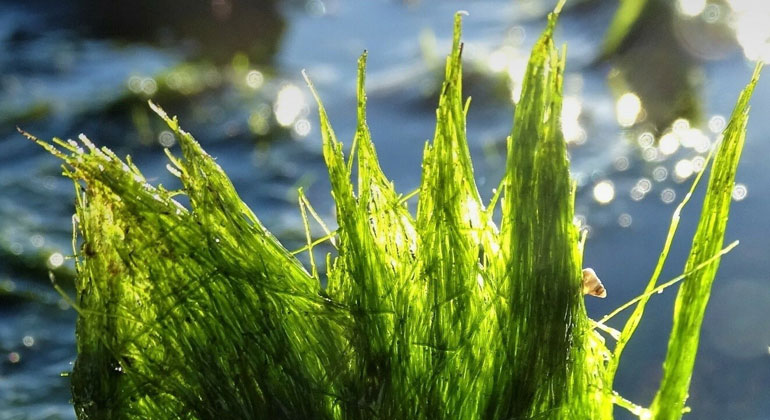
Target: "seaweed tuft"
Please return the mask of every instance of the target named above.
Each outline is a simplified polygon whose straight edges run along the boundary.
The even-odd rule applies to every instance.
[[[64,162],[64,175],[73,180],[76,192],[76,262],[77,358],[72,377],[73,403],[79,419],[179,418],[436,419],[612,419],[616,405],[644,418],[673,419],[682,417],[704,311],[721,255],[734,245],[722,249],[732,185],[745,134],[749,100],[761,66],[741,96],[714,156],[699,225],[679,290],[661,388],[648,410],[613,393],[612,385],[622,351],[638,325],[649,297],[674,282],[658,284],[687,196],[673,216],[670,232],[652,277],[643,295],[597,322],[587,318],[582,291],[582,251],[585,239],[573,223],[575,191],[560,122],[565,54],[554,45],[553,33],[558,17],[558,6],[531,54],[508,145],[505,175],[491,202],[483,203],[475,183],[465,126],[469,103],[462,91],[461,13],[456,14],[453,42],[438,103],[435,135],[425,148],[416,214],[409,211],[405,200],[381,170],[366,121],[365,52],[358,62],[358,123],[349,156],[345,156],[317,93],[323,148],[336,207],[338,229],[330,235],[338,251],[327,257],[328,284],[323,288],[315,264],[306,211],[312,210],[300,190],[300,205],[311,255],[309,271],[269,232],[240,198],[224,171],[178,123],[155,104],[149,104],[177,136],[182,156],[168,154],[170,171],[182,180],[180,192],[149,184],[135,164],[88,140],[45,142],[23,133]],[[634,311],[620,332],[605,324],[615,313],[633,305]],[[188,196],[189,207],[175,200],[179,193]],[[608,347],[600,330],[617,342]]]

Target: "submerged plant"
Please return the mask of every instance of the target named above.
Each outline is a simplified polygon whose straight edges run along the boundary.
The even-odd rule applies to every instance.
[[[413,215],[380,168],[366,122],[365,54],[358,63],[358,127],[347,161],[318,96],[323,148],[336,206],[338,229],[332,234],[338,255],[327,256],[328,284],[322,287],[315,263],[305,200],[300,201],[310,251],[310,272],[270,234],[238,196],[226,174],[187,132],[155,105],[150,105],[178,136],[183,157],[170,156],[169,170],[182,180],[181,192],[149,185],[137,167],[81,136],[80,142],[37,142],[65,162],[65,175],[74,180],[76,192],[76,293],[78,358],[71,378],[75,410],[80,419],[129,418],[213,419],[218,418],[396,419],[477,418],[611,419],[616,403],[645,418],[680,418],[697,346],[697,334],[720,255],[733,178],[744,137],[749,98],[759,72],[742,94],[715,157],[703,212],[678,299],[663,384],[650,410],[631,404],[611,391],[621,351],[641,319],[646,300],[663,286],[656,283],[675,231],[681,207],[677,209],[659,265],[622,333],[587,317],[581,288],[582,238],[573,222],[575,187],[569,176],[566,148],[559,121],[564,58],[552,40],[558,9],[532,51],[508,146],[505,176],[490,203],[483,203],[475,185],[464,120],[470,103],[462,101],[460,15],[456,16],[454,40],[439,101],[435,138],[425,149],[417,212]],[[598,328],[618,340],[613,350],[607,348]],[[178,193],[189,197],[189,208],[174,200]],[[499,202],[501,219],[492,220]]]

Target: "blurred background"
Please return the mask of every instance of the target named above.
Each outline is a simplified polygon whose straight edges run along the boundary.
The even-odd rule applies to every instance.
[[[29,0],[24,2],[0,0],[0,419],[73,419],[67,373],[75,357],[74,312],[50,284],[49,271],[66,290],[71,290],[73,187],[61,174],[60,162],[15,132],[16,125],[42,138],[76,138],[80,132],[122,156],[129,153],[151,182],[179,186],[165,168],[164,146],[177,153],[174,136],[145,106],[150,98],[175,115],[227,172],[244,200],[290,250],[302,246],[303,236],[295,192],[301,185],[322,217],[333,225],[333,207],[322,157],[316,110],[299,72],[305,68],[321,94],[338,137],[349,144],[355,127],[355,77],[357,56],[368,49],[369,124],[384,170],[404,194],[418,187],[424,142],[432,138],[444,57],[449,52],[454,11],[464,9],[465,93],[473,97],[468,119],[468,133],[479,189],[488,200],[504,169],[505,143],[530,48],[542,31],[553,0],[459,1],[241,0],[138,0],[129,2]],[[672,213],[725,123],[740,91],[749,80],[755,61],[770,57],[770,6],[763,0],[646,0],[618,2],[614,0],[569,0],[558,26],[556,44],[567,44],[563,127],[578,188],[575,221],[590,232],[583,265],[595,268],[608,290],[607,300],[587,298],[590,315],[597,319],[642,292],[661,249]],[[770,148],[770,84],[764,79],[757,86],[726,241],[740,239],[741,245],[723,259],[706,316],[690,394],[691,419],[770,419],[770,229],[767,158]],[[616,382],[617,392],[636,403],[648,406],[659,383],[676,291],[672,289],[650,300],[645,318],[625,353]],[[681,273],[700,210],[700,194],[685,210],[679,235],[661,281]],[[608,322],[618,329],[627,314]],[[633,418],[617,408],[617,419]]]

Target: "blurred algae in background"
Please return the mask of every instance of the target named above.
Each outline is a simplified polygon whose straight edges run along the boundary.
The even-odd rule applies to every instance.
[[[631,120],[620,122],[622,126],[629,127],[638,124],[640,129],[659,134],[670,128],[677,119],[686,119],[694,126],[701,125],[703,116],[700,94],[704,80],[702,65],[704,61],[724,58],[730,51],[734,42],[733,22],[728,19],[731,1],[711,0],[621,0],[617,11],[606,32],[600,58],[610,64],[609,83],[619,100],[624,94],[635,95],[640,103],[640,113]]]
[[[618,97],[628,92],[637,96],[644,114],[627,121],[620,121],[623,126],[630,126],[643,119],[647,128],[657,132],[669,127],[676,118],[684,118],[697,122],[700,118],[697,77],[697,62],[677,40],[675,32],[675,19],[679,19],[673,8],[673,2],[666,0],[627,0],[622,2],[607,32],[602,54],[612,67],[608,81]]]
[[[61,7],[62,18],[49,23],[53,25],[71,25],[85,36],[133,42],[144,42],[160,46],[176,44],[185,46],[197,56],[212,60],[220,64],[228,62],[235,53],[246,53],[251,60],[259,64],[266,64],[275,53],[285,24],[278,10],[278,0],[187,0],[183,1],[167,0],[104,1],[96,0],[73,0],[65,8],[53,1],[54,7]]]

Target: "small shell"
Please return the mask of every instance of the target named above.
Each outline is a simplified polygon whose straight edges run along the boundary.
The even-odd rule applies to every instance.
[[[583,294],[586,294],[601,298],[605,298],[607,296],[607,292],[602,283],[592,268],[586,268],[582,270],[582,288]]]

